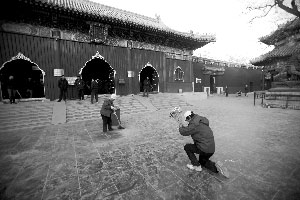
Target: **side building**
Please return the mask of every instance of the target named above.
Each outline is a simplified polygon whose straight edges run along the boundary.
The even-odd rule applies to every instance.
[[[286,90],[289,88],[300,88],[300,18],[295,18],[294,20],[290,21],[283,25],[273,32],[268,35],[261,38],[260,41],[265,44],[274,46],[273,50],[251,61],[252,64],[256,66],[262,67],[264,72],[264,89],[268,89],[283,88],[286,88],[282,90]]]
[[[264,74],[264,88],[266,91],[266,99],[265,104],[271,107],[280,107],[285,108],[300,109],[300,18],[296,18],[288,22],[280,27],[272,33],[266,36],[261,38],[260,41],[268,45],[274,45],[274,49],[271,51],[251,61],[253,65],[262,67]]]
[[[204,58],[198,57],[193,57],[194,65],[193,64],[194,76],[194,92],[204,92],[209,91],[209,93],[215,93],[219,94],[223,92],[227,86],[230,94],[237,93],[239,90],[243,92],[246,85],[248,86],[249,92],[258,91],[262,89],[262,72],[261,67],[254,66],[250,64],[246,64],[236,63],[218,60]]]

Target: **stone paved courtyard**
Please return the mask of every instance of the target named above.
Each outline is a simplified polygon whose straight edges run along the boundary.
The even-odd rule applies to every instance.
[[[268,199],[272,200],[291,199],[300,199],[300,138],[299,134],[300,126],[300,110],[276,109],[263,108],[259,105],[253,106],[253,96],[245,97],[234,97],[214,96],[200,101],[196,96],[189,96],[174,94],[160,94],[150,95],[149,99],[136,98],[130,102],[131,97],[120,97],[119,102],[123,102],[124,106],[132,104],[143,112],[128,108],[123,115],[121,106],[121,120],[126,129],[113,131],[106,134],[101,133],[103,123],[94,111],[96,117],[83,120],[75,120],[77,115],[72,115],[66,124],[56,125],[43,124],[39,126],[20,127],[16,129],[1,129],[0,134],[0,189],[1,199],[116,199],[124,200],[157,199],[208,199],[215,200],[223,199],[236,200]],[[207,117],[214,132],[216,144],[216,152],[211,159],[215,161],[220,160],[229,170],[230,178],[226,179],[205,169],[201,172],[191,171],[185,167],[189,162],[183,148],[184,144],[192,141],[190,137],[184,137],[179,134],[176,122],[169,118],[169,113],[176,103],[185,110],[190,109],[199,114]],[[67,102],[67,108],[76,111],[76,102]],[[1,111],[8,108],[12,105],[1,105]],[[151,109],[144,101],[152,105]],[[1,120],[5,118],[1,113]],[[20,103],[18,108],[22,110]],[[81,119],[80,113],[77,117]]]

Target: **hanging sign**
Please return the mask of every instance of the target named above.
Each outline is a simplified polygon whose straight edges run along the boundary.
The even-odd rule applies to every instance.
[[[60,76],[64,75],[64,69],[54,69],[54,76]]]
[[[201,79],[196,78],[196,83],[201,83]]]
[[[134,77],[134,71],[128,71],[128,77]]]
[[[75,83],[75,79],[76,81],[77,77],[65,77],[68,82],[68,85],[74,85]]]

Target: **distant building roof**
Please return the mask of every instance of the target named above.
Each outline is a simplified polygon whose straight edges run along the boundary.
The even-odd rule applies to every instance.
[[[215,36],[206,34],[200,35],[191,33],[187,33],[176,31],[168,27],[161,21],[159,17],[153,18],[131,12],[120,9],[115,8],[87,0],[23,0],[24,2],[29,3],[33,3],[41,5],[41,6],[50,7],[60,10],[60,9],[91,16],[98,20],[105,19],[111,23],[117,23],[122,24],[127,27],[141,27],[146,30],[155,31],[159,31],[168,34],[172,34],[172,35],[196,42],[207,43],[216,41]]]

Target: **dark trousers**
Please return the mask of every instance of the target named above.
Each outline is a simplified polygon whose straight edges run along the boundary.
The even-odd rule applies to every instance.
[[[147,94],[147,98],[149,95],[149,89],[147,88],[145,88],[143,92],[143,95],[144,97],[146,92]]]
[[[98,102],[98,90],[92,90],[91,93],[91,102],[92,104],[95,96],[96,102]]]
[[[111,117],[108,117],[101,114],[101,115],[103,122],[103,132],[107,132],[107,126],[110,131],[112,128],[112,122]]]
[[[79,100],[84,100],[84,90],[82,89],[78,89],[78,94]]]
[[[214,162],[210,161],[209,158],[214,154],[212,153],[208,153],[204,152],[197,148],[198,147],[194,144],[186,144],[184,147],[184,149],[186,152],[190,160],[192,165],[197,166],[201,166],[206,168],[213,172],[217,173],[218,172]],[[197,159],[194,153],[199,154],[199,162]]]
[[[59,100],[60,102],[63,98],[64,101],[66,101],[66,92],[68,91],[61,89],[60,88]]]
[[[16,90],[14,89],[8,89],[9,99],[10,99],[10,103],[15,103]]]

